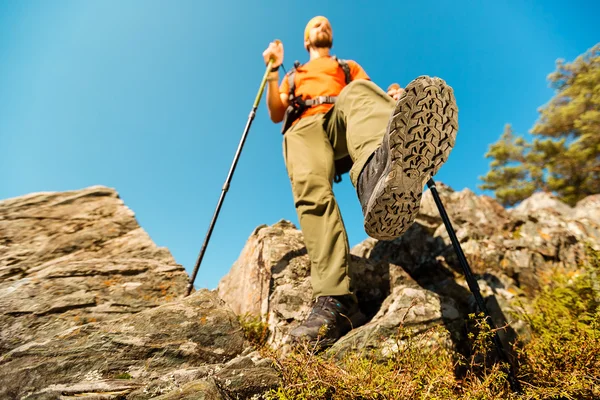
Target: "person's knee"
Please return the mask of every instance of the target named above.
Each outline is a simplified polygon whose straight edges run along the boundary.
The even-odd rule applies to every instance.
[[[333,198],[333,191],[331,185],[331,181],[326,175],[308,172],[303,173],[293,174],[293,187],[295,202],[297,207],[301,206],[309,209],[316,210],[322,207],[326,207],[327,203]]]
[[[371,93],[375,93],[382,90],[375,84],[371,81],[363,79],[359,79],[351,82],[343,88],[338,97],[338,98],[342,99],[350,93],[360,92]]]

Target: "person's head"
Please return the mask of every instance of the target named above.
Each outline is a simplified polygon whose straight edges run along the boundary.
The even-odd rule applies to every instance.
[[[304,33],[304,43],[305,49],[309,50],[310,47],[315,48],[326,48],[331,49],[333,42],[333,35],[331,26],[327,18],[323,16],[316,16],[307,23]]]

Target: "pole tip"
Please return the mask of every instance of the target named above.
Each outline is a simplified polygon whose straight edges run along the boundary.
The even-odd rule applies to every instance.
[[[190,295],[193,288],[193,283],[189,283],[187,286],[186,291],[186,293],[184,297],[186,297]]]

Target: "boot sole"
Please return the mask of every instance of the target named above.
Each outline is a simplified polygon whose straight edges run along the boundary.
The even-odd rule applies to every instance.
[[[392,240],[402,235],[412,224],[419,210],[423,188],[429,179],[434,176],[447,160],[454,145],[458,128],[458,112],[453,91],[442,79],[423,76],[411,81],[398,101],[389,123],[383,145],[389,146],[387,165],[368,202],[365,215],[364,227],[367,235],[380,240]]]

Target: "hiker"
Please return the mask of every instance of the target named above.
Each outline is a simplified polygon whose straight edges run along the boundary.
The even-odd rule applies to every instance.
[[[306,320],[290,332],[290,338],[297,344],[302,338],[314,343],[323,324],[327,327],[325,336],[319,336],[320,344],[328,346],[352,329],[364,323],[366,318],[360,311],[349,272],[349,244],[344,224],[332,190],[333,179],[348,171],[362,207],[365,231],[371,237],[381,240],[391,240],[402,235],[413,222],[419,209],[423,187],[447,159],[454,144],[457,128],[457,110],[452,89],[442,79],[420,76],[402,89],[397,85],[391,85],[387,93],[370,80],[363,68],[354,60],[339,60],[330,53],[333,42],[332,26],[326,17],[318,16],[309,21],[304,30],[304,45],[310,60],[302,65],[296,64],[280,81],[279,70],[284,58],[283,43],[273,41],[263,53],[265,64],[273,59],[272,68],[267,77],[267,104],[271,120],[275,123],[283,122],[283,153],[301,229],[311,264],[311,280],[314,304]]]

